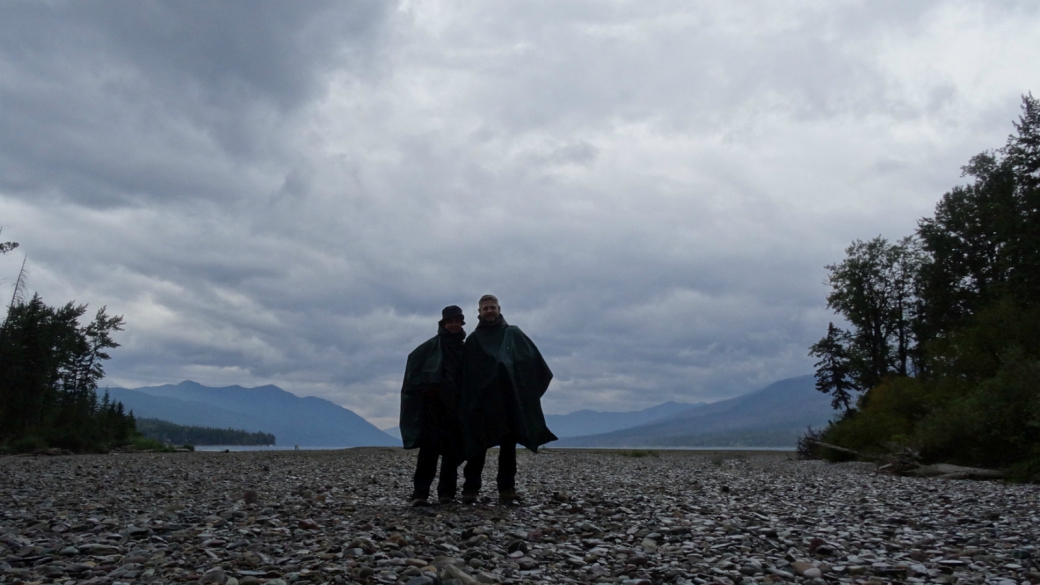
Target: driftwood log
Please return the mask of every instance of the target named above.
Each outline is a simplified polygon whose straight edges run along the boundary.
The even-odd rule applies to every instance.
[[[1003,471],[980,468],[965,467],[949,464],[934,464],[932,465],[923,465],[902,474],[913,477],[936,477],[942,479],[971,479],[976,480],[1001,479],[1006,477],[1007,473]]]
[[[854,450],[838,446],[812,439],[807,439],[807,441],[821,447],[855,456],[860,459],[871,461],[879,459],[878,457],[864,454]]]
[[[876,472],[911,477],[930,477],[942,479],[961,479],[982,480],[1001,479],[1007,477],[1007,473],[1001,470],[967,467],[943,463],[926,465],[919,462],[919,454],[911,449],[895,445],[886,445],[894,452],[883,455],[871,455],[815,440],[809,441],[818,446],[854,456],[860,460],[871,461],[877,464]]]

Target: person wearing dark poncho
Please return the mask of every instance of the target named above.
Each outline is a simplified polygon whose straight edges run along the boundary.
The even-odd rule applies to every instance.
[[[405,449],[420,449],[413,481],[412,506],[426,506],[440,457],[441,467],[437,490],[439,504],[450,503],[456,495],[457,469],[463,458],[464,443],[458,408],[461,383],[465,333],[463,327],[465,321],[461,307],[453,305],[443,309],[438,334],[415,349],[408,357],[401,396],[400,429]]]
[[[557,439],[546,426],[540,402],[552,378],[552,373],[534,344],[518,327],[509,325],[501,315],[498,299],[492,295],[484,295],[479,302],[479,324],[467,338],[465,345],[463,382],[460,406],[466,441],[466,465],[462,499],[465,504],[475,502],[481,487],[481,475],[487,449],[496,445],[500,447],[498,475],[496,480],[500,503],[511,504],[520,500],[515,488],[516,462],[516,443],[520,444],[535,452],[541,445]]]

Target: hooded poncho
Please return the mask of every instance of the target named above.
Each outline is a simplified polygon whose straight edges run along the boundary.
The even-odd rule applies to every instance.
[[[449,424],[458,425],[458,407],[462,372],[463,334],[453,335],[441,326],[436,336],[426,341],[409,354],[401,394],[401,405],[399,426],[404,447],[410,449],[419,447],[423,439],[423,422],[424,400],[436,400],[440,402]],[[452,429],[435,429],[444,433]],[[427,433],[434,429],[426,429]]]
[[[540,399],[547,389],[552,378],[552,373],[535,345],[518,327],[508,325],[502,317],[493,323],[481,322],[466,340],[463,369],[463,381],[460,405],[468,457],[500,443],[506,435],[515,434],[516,442],[536,452],[538,447],[558,438],[547,429],[540,403]]]

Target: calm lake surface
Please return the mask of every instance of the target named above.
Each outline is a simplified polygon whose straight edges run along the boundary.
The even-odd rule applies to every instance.
[[[242,445],[204,445],[195,447],[195,451],[288,451],[295,450],[296,446],[290,445],[286,446],[278,445],[264,445],[260,446]],[[332,450],[347,449],[352,447],[336,446],[300,446],[299,450]]]
[[[582,448],[565,448],[548,446],[544,449],[582,451],[586,450],[601,451],[622,451],[641,450],[646,451],[650,450],[661,451],[770,451],[791,452],[795,451],[795,447],[665,447],[636,447],[600,448],[596,447]],[[233,445],[221,446],[217,445],[195,446],[195,451],[286,451],[295,450],[296,446],[270,445],[261,446]],[[300,446],[299,450],[332,450],[349,449],[355,447],[337,446]]]

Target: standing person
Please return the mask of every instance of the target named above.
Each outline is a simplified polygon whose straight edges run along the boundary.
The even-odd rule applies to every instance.
[[[419,451],[413,482],[412,506],[426,506],[437,467],[438,457],[441,461],[440,476],[437,488],[439,504],[449,504],[456,495],[457,469],[463,457],[463,438],[458,409],[462,376],[465,333],[463,329],[465,322],[461,307],[453,305],[443,308],[437,335],[417,347],[408,357],[401,398],[400,427],[404,448],[411,449],[418,447]]]
[[[515,488],[516,462],[516,443],[520,444],[535,452],[539,446],[557,439],[546,426],[540,402],[552,378],[551,372],[535,345],[518,327],[509,325],[502,316],[497,296],[488,294],[479,299],[479,324],[466,340],[461,406],[463,427],[466,434],[467,463],[464,472],[463,503],[474,503],[481,488],[481,476],[487,448],[500,446],[498,475],[496,480],[500,503],[511,504],[520,500]]]

